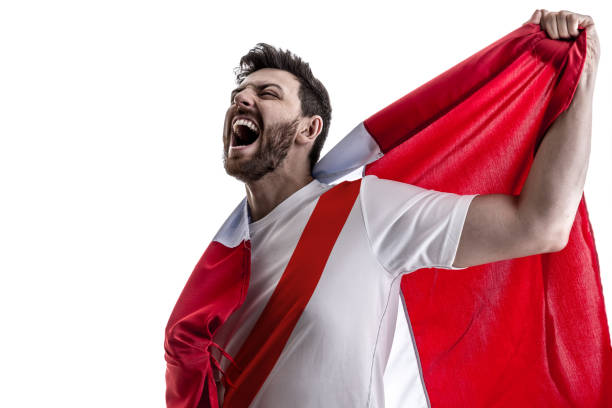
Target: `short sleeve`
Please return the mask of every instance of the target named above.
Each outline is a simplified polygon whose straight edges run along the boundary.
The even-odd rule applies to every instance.
[[[469,206],[473,198],[478,195],[461,195],[426,189],[406,183],[383,179],[370,175],[362,179],[360,197],[365,226],[372,249],[382,266],[394,276],[423,268],[435,267],[446,269],[465,269],[452,266]]]

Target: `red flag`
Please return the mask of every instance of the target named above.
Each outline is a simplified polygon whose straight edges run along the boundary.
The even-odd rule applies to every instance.
[[[611,352],[596,250],[584,196],[579,206],[567,246],[562,251],[472,267],[461,271],[422,270],[403,277],[402,289],[422,368],[426,391],[433,407],[505,407],[542,406],[595,407],[612,406]],[[537,24],[527,24],[492,44],[366,120],[363,125],[385,155],[366,167],[365,173],[413,184],[425,188],[461,194],[519,194],[529,170],[539,141],[556,117],[568,107],[577,85],[586,55],[586,30],[572,41],[550,40]]]

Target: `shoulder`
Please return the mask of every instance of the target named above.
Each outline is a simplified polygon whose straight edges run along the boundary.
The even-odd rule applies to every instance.
[[[367,175],[361,179],[361,193],[364,198],[372,197],[373,198],[378,198],[394,196],[399,196],[403,198],[427,193],[429,190],[407,183],[381,178],[374,175]]]
[[[360,199],[365,218],[380,217],[380,212],[385,212],[389,214],[400,214],[416,216],[441,217],[455,211],[463,201],[467,200],[472,196],[464,196],[454,193],[425,188],[411,184],[392,180],[384,179],[369,175],[363,178],[360,194]]]

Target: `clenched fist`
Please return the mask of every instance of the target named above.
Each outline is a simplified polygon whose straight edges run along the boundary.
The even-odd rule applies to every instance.
[[[570,39],[579,36],[578,28],[584,28],[587,32],[587,56],[583,70],[581,79],[586,75],[594,77],[596,73],[600,55],[600,49],[598,37],[593,19],[589,16],[571,12],[566,10],[562,10],[558,12],[550,12],[544,9],[537,9],[526,23],[539,24],[551,39],[559,40]]]

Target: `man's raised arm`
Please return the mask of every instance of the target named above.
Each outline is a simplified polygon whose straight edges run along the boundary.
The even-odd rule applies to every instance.
[[[599,56],[599,43],[593,20],[588,16],[564,11],[553,13],[538,9],[528,22],[540,24],[552,39],[568,39],[578,35],[578,25],[587,29],[587,56],[577,89],[570,105],[553,123],[542,140],[521,193],[519,197],[501,194],[480,195],[473,199],[467,214],[453,266],[465,267],[547,252],[559,251],[565,247],[583,191],[590,151],[592,107],[593,94]]]

